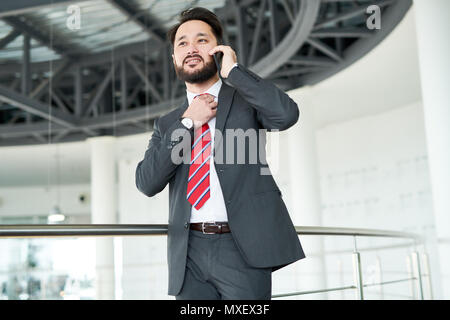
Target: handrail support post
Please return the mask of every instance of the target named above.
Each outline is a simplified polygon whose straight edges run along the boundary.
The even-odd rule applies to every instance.
[[[420,265],[420,261],[419,254],[417,251],[415,251],[411,253],[412,258],[412,262],[415,275],[417,279],[417,290],[419,294],[419,298],[420,300],[424,300],[423,290],[422,277]]]
[[[362,274],[362,270],[360,252],[357,251],[356,238],[356,236],[354,236],[354,251],[352,255],[353,261],[353,272],[356,289],[356,299],[363,300],[364,300],[363,283]]]

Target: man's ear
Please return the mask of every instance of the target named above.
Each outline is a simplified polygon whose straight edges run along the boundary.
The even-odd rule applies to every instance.
[[[172,55],[172,59],[175,66],[176,66],[176,63],[175,58],[173,53]]]

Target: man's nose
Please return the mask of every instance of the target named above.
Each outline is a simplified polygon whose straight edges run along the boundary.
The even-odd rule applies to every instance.
[[[187,53],[188,55],[192,55],[194,53],[198,53],[198,50],[195,44],[190,44],[188,48],[188,52]]]

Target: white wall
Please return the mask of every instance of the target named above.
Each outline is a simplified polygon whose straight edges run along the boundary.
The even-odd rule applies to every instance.
[[[422,109],[422,102],[416,102],[376,115],[364,117],[327,126],[317,131],[317,149],[319,164],[323,225],[328,226],[383,229],[418,233],[428,238],[434,231],[434,224]],[[388,249],[365,253],[363,263],[364,278],[369,278],[376,282],[378,263],[383,270],[384,280],[396,280],[408,277],[407,257],[412,248]],[[344,282],[351,283],[351,255],[328,255],[327,272],[329,283],[339,283],[337,277],[339,261],[347,265]],[[358,237],[357,242],[358,247],[387,246],[406,242],[393,239],[379,239],[367,237]],[[327,236],[325,244],[326,250],[338,250],[353,248],[352,239],[342,240]],[[409,294],[408,284],[389,285],[383,290],[387,298],[404,298],[403,294]],[[433,262],[437,260],[431,238],[430,241],[428,250],[432,255]]]
[[[421,103],[414,103],[377,115],[365,117],[325,127],[317,131],[317,148],[320,172],[322,204],[322,217],[325,225],[353,227],[368,225],[374,228],[421,232],[424,226],[433,225],[428,166]]]
[[[0,187],[0,217],[21,216],[47,216],[52,208],[57,202],[57,191],[59,187],[60,199],[60,208],[64,214],[76,216],[79,215],[90,215],[90,201],[89,203],[90,188],[90,184],[76,184],[72,185],[63,185],[59,186],[53,185],[38,186]],[[79,200],[79,195],[87,195],[85,203]]]

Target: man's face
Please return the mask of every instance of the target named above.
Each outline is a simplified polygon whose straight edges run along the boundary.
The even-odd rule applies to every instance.
[[[207,53],[218,44],[210,26],[206,23],[200,20],[191,20],[182,24],[178,29],[175,36],[174,45],[174,52],[172,56],[176,73],[179,79],[191,83],[201,83],[207,81],[217,73],[217,69],[213,57]]]

